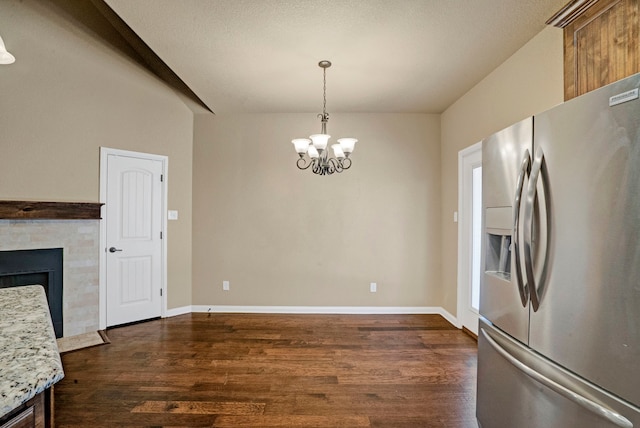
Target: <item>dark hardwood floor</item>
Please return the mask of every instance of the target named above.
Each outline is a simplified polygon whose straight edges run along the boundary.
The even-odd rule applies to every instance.
[[[190,314],[108,330],[110,344],[63,354],[62,358],[66,376],[55,388],[55,409],[56,427],[316,427],[475,427],[476,342],[464,332],[456,329],[438,315],[282,315],[260,314]]]

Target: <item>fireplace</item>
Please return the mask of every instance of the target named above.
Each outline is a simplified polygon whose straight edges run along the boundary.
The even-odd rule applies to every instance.
[[[37,284],[44,286],[48,302],[54,329],[57,339],[63,335],[63,248],[58,248],[45,249],[0,251],[0,288],[5,288]]]
[[[62,269],[53,269],[49,267],[39,270],[39,277],[26,278],[28,283],[43,282],[46,276],[50,308],[57,335],[64,333],[64,337],[69,337],[99,330],[100,298],[99,280],[100,266],[100,223],[101,203],[75,202],[7,201],[0,200],[0,253],[16,250],[62,249]],[[27,253],[19,253],[19,260]],[[48,290],[53,286],[55,290]]]

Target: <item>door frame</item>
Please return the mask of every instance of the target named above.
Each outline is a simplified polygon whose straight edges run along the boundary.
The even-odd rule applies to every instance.
[[[469,287],[471,283],[471,271],[473,246],[472,227],[472,186],[469,186],[467,174],[477,165],[477,161],[473,160],[473,156],[477,156],[478,153],[482,154],[482,140],[458,152],[458,250],[457,283],[457,319],[460,328],[466,327],[464,322],[467,309],[466,308],[471,298],[471,291]],[[477,324],[470,330],[477,335]]]
[[[161,300],[161,318],[166,317],[167,307],[167,243],[168,239],[167,232],[167,214],[168,166],[168,156],[123,150],[104,147],[100,147],[100,202],[103,204],[101,208],[100,239],[99,290],[99,327],[101,331],[107,328],[107,281],[106,276],[107,250],[106,233],[107,217],[106,213],[107,185],[107,159],[109,155],[130,157],[161,162],[163,179],[161,183],[161,228],[162,232],[161,249],[161,274],[160,272],[162,293]]]

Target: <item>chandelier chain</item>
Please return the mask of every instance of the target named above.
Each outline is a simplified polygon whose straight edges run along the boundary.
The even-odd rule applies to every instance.
[[[326,68],[323,68],[323,116],[327,117],[326,116]]]

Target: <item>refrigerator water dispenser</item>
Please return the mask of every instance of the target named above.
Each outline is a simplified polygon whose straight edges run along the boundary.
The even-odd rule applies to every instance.
[[[487,236],[487,252],[485,260],[485,272],[499,277],[508,281],[510,281],[511,275],[511,235],[499,235],[488,233]]]
[[[507,281],[511,281],[511,265],[512,231],[511,227],[512,221],[512,211],[511,207],[494,207],[486,209],[485,224],[485,232],[486,236],[485,245],[485,273],[498,277]]]

